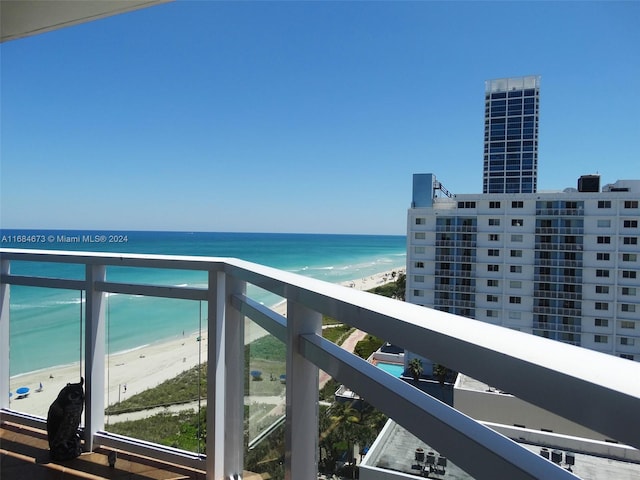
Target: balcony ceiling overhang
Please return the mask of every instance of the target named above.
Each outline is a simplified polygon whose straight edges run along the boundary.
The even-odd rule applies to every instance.
[[[33,0],[0,0],[0,14],[1,42],[18,39],[115,15],[168,2],[173,0]]]

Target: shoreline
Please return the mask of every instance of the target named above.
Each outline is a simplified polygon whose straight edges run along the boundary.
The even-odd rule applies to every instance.
[[[155,386],[207,360],[206,356],[208,341],[206,333],[201,337],[198,331],[185,334],[181,337],[143,345],[109,355],[105,372],[105,407]],[[65,384],[78,382],[80,378],[80,365],[78,361],[70,364],[54,366],[15,375],[10,378],[10,390],[13,394],[10,400],[10,407],[25,413],[43,417],[47,416],[48,408]],[[399,267],[363,278],[339,283],[343,286],[360,290],[368,290],[393,281],[392,272],[404,273],[406,267]],[[245,323],[245,345],[267,334],[261,327],[247,319]],[[286,315],[286,299],[270,307],[279,315]],[[30,389],[28,396],[17,399],[16,390],[21,387],[26,387]]]

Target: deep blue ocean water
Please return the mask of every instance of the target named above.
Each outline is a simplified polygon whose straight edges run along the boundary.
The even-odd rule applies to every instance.
[[[334,283],[357,279],[388,270],[406,267],[406,238],[402,236],[258,233],[153,232],[143,231],[114,232],[92,231],[1,230],[0,235],[2,248],[29,248],[62,250],[234,257]],[[11,375],[74,362],[80,359],[82,333],[80,320],[83,315],[84,298],[77,291],[11,286]],[[198,330],[206,312],[206,306],[197,302],[123,295],[109,295],[107,307],[107,332],[110,352],[124,351]],[[108,280],[174,285],[206,286],[206,273],[166,270],[135,270],[109,268]],[[81,279],[85,276],[82,267],[74,265],[37,264],[13,262],[11,273]],[[255,299],[268,305],[276,303],[280,299],[266,292],[251,288],[248,293]],[[78,242],[63,241],[67,239],[81,238]],[[85,241],[86,235],[95,241]]]

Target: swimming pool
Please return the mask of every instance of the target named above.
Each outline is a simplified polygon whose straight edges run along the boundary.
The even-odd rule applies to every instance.
[[[376,366],[386,372],[394,376],[399,378],[403,374],[404,370],[404,366],[402,364],[398,364],[382,362],[378,361]]]

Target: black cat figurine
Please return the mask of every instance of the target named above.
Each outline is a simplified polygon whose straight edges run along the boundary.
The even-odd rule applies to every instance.
[[[47,429],[51,460],[68,460],[76,458],[81,454],[82,450],[80,438],[77,432],[79,426],[84,405],[84,392],[83,388],[84,380],[82,377],[79,383],[68,383],[60,392],[57,398],[51,405],[48,412],[47,421]]]

